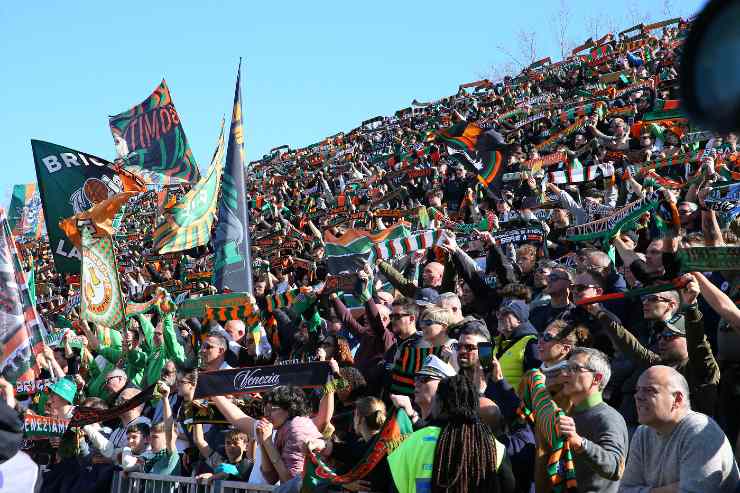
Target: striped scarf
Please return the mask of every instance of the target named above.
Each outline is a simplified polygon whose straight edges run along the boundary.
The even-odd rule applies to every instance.
[[[256,326],[260,321],[260,314],[258,308],[251,303],[246,303],[241,305],[213,307],[206,305],[205,310],[205,316],[206,320],[228,321],[229,320],[243,320],[248,327]]]
[[[566,170],[550,172],[546,175],[550,183],[560,184],[585,182],[595,180],[598,176],[607,177],[613,175],[613,170],[608,171],[604,169],[604,165],[594,165],[580,168],[570,165],[569,165]]]
[[[542,372],[537,369],[527,371],[522,379],[519,390],[522,401],[518,413],[524,420],[534,424],[538,435],[546,441],[542,445],[551,451],[547,463],[547,471],[549,482],[554,493],[577,492],[576,473],[569,442],[561,436],[557,421],[560,416],[565,416],[565,412],[554,402],[545,385],[545,377]]]
[[[412,347],[416,344],[413,342],[403,348],[397,358],[391,371],[391,393],[396,394],[412,396],[414,392],[414,378],[416,374],[421,368],[426,357],[432,354],[439,356],[444,346],[434,347]]]
[[[376,259],[387,259],[392,258],[398,255],[404,255],[417,250],[423,250],[437,244],[441,241],[443,234],[443,230],[425,230],[407,237],[388,240],[378,243],[374,245],[371,254],[371,260]]]
[[[576,122],[569,126],[554,134],[544,141],[534,146],[536,150],[540,151],[553,145],[558,143],[561,140],[569,136],[575,132],[582,129],[586,121],[586,118],[579,118]]]

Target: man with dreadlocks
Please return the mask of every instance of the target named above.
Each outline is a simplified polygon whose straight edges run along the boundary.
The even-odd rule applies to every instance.
[[[515,480],[508,461],[505,457],[505,447],[495,439],[489,427],[479,420],[479,391],[468,377],[457,375],[442,380],[433,401],[431,425],[412,434],[387,458],[396,488],[399,493],[429,492],[440,492],[459,493],[477,491],[510,493],[514,491]]]

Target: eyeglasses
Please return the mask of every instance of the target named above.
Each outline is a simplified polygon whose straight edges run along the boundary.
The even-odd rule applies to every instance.
[[[410,316],[410,314],[406,313],[394,313],[390,314],[390,320],[396,320],[400,319],[404,317]]]
[[[686,337],[682,335],[672,331],[666,330],[658,335],[658,339],[667,339],[669,340],[674,339],[680,337]]]
[[[573,288],[576,292],[581,292],[585,291],[590,288],[594,288],[595,289],[599,287],[595,285],[583,284],[575,284],[574,283]]]
[[[589,372],[593,373],[596,371],[594,370],[579,364],[575,363],[568,363],[563,369],[562,371],[570,373],[577,373],[575,372],[584,373]]]
[[[473,344],[459,344],[458,347],[458,353],[463,352],[468,352],[477,351],[478,349],[477,345]]]

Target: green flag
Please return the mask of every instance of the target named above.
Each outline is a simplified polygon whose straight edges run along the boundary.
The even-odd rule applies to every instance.
[[[224,147],[224,122],[222,122],[218,143],[208,170],[205,175],[201,177],[197,184],[172,207],[165,212],[165,220],[155,231],[153,235],[153,248],[161,254],[186,250],[207,244],[211,235],[211,230],[217,209],[219,191],[223,169]]]
[[[88,320],[105,327],[112,327],[124,320],[124,306],[119,281],[112,239],[109,235],[93,237],[87,227],[81,227],[82,247],[82,272],[80,290],[81,288],[81,318]]]
[[[79,252],[58,225],[60,221],[86,211],[96,204],[124,190],[124,185],[110,162],[95,156],[47,142],[32,140],[31,142],[39,188],[46,222],[50,248],[53,254],[56,270],[61,273],[79,273],[81,256]]]

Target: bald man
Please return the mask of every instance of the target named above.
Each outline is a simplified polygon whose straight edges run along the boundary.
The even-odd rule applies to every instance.
[[[377,262],[379,269],[393,286],[406,297],[414,299],[417,293],[420,288],[432,288],[440,292],[454,291],[454,285],[445,286],[443,282],[445,266],[438,262],[430,262],[425,265],[422,271],[421,280],[421,286],[417,286],[414,279],[407,278],[389,263],[379,259]]]
[[[705,415],[691,410],[688,382],[679,372],[668,366],[656,365],[643,372],[638,381],[635,397],[640,425],[633,437],[624,474],[619,491],[627,493],[710,492],[734,492],[740,477],[729,441],[713,419]]]

